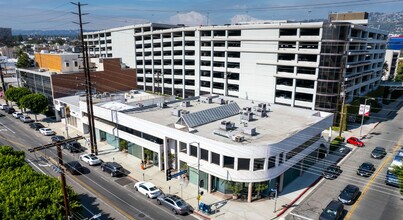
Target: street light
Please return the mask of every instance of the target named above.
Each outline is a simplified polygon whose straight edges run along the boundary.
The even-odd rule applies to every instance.
[[[197,145],[197,189],[198,187],[197,194],[197,209],[199,209],[200,197],[200,143],[198,142],[192,142],[188,144],[190,145],[196,143]]]
[[[375,100],[375,98],[365,98],[364,106],[362,114],[361,126],[360,131],[360,137],[362,137],[362,131],[364,118],[366,111],[366,106],[367,100]]]

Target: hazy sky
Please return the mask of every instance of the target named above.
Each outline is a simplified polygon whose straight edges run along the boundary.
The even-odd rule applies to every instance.
[[[87,0],[80,3],[89,5],[82,7],[82,13],[90,13],[83,17],[83,22],[90,22],[84,26],[85,29],[96,30],[148,22],[196,25],[236,23],[240,21],[261,20],[294,20],[326,18],[329,12],[363,11],[372,12],[395,12],[403,10],[403,0],[296,0]],[[70,12],[77,12],[77,7],[68,1],[62,0],[1,0],[0,5],[0,27],[10,27],[14,29],[30,30],[34,29],[45,30],[78,29],[78,25],[72,22],[78,22],[78,17]]]

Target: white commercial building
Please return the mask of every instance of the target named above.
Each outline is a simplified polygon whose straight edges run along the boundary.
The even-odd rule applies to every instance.
[[[396,73],[399,61],[399,59],[401,51],[399,50],[388,50],[390,49],[386,50],[385,59],[385,61],[387,69],[385,69],[385,73],[382,77],[382,80],[386,81],[389,80],[393,80]]]
[[[314,110],[292,108],[288,106],[256,102],[249,100],[230,97],[206,95],[183,100],[175,100],[173,96],[158,96],[140,91],[134,90],[124,94],[113,94],[109,96],[94,98],[94,112],[97,144],[104,142],[119,149],[127,149],[128,153],[140,159],[149,161],[163,172],[170,167],[177,171],[187,169],[190,183],[197,184],[197,171],[198,155],[200,160],[200,178],[204,183],[203,187],[208,191],[219,191],[223,193],[230,193],[228,185],[235,182],[240,184],[250,198],[257,184],[265,184],[271,189],[277,185],[280,190],[324,156],[328,149],[327,137],[322,137],[322,131],[332,126],[333,120],[333,114]],[[75,117],[79,117],[77,127],[84,133],[88,133],[88,123],[86,102],[80,99],[79,106],[74,107]],[[78,102],[76,98],[65,97],[54,101],[71,105]]]
[[[361,96],[377,88],[381,80],[387,36],[387,32],[365,26],[365,19],[333,20],[329,22],[312,22],[308,23],[276,21],[217,26],[199,26],[191,27],[157,24],[153,23],[85,33],[85,39],[90,47],[90,54],[105,56],[122,57],[123,61],[137,70],[138,88],[184,98],[206,94],[216,94],[262,101],[318,110],[336,111],[343,83],[346,87],[347,101],[351,101],[354,96]],[[339,13],[337,19],[343,18]]]

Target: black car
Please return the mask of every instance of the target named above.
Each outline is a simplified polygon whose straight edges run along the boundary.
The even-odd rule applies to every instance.
[[[101,170],[108,173],[113,177],[118,176],[120,176],[124,174],[123,167],[119,164],[115,162],[106,162],[101,164]]]
[[[342,202],[334,200],[332,200],[323,211],[320,216],[319,219],[322,220],[340,220],[343,214],[344,206]]]
[[[40,123],[33,122],[35,123],[31,123],[30,122],[29,127],[33,129],[38,130],[41,128],[44,128],[44,126]]]
[[[369,162],[364,162],[366,163],[361,164],[358,169],[357,172],[357,174],[361,176],[368,177],[372,175],[375,170],[375,168],[373,164]]]
[[[5,112],[9,114],[11,114],[15,112],[15,109],[11,107],[7,107],[6,109],[5,107]]]
[[[70,172],[72,175],[81,174],[83,171],[83,166],[77,161],[72,161],[64,164],[66,168],[66,170]]]
[[[351,150],[352,149],[346,146],[341,146],[335,150],[334,153],[335,154],[340,156],[343,157],[348,154]]]
[[[349,184],[341,192],[338,198],[338,200],[344,204],[350,205],[354,203],[358,197],[360,193],[359,189],[357,186]]]
[[[332,165],[327,168],[327,169],[323,171],[322,176],[327,179],[334,179],[336,178],[341,174],[342,170],[341,171],[340,166],[334,165]]]
[[[1,113],[0,112],[0,117],[4,117],[5,115]]]
[[[76,141],[72,141],[67,143],[64,145],[64,148],[70,151],[70,153],[78,153],[82,151],[82,149],[81,144]]]
[[[371,157],[377,159],[381,159],[386,156],[387,153],[385,148],[381,147],[376,147],[371,153]]]
[[[51,139],[52,143],[55,143],[65,140],[65,137],[60,135],[54,135],[56,136],[52,136]]]

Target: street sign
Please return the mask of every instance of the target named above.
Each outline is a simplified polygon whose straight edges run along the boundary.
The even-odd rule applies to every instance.
[[[171,175],[171,179],[181,175],[187,173],[187,170],[182,170],[179,172]]]
[[[363,115],[364,113],[364,116],[369,116],[370,112],[370,105],[366,105],[360,104],[359,115]]]

